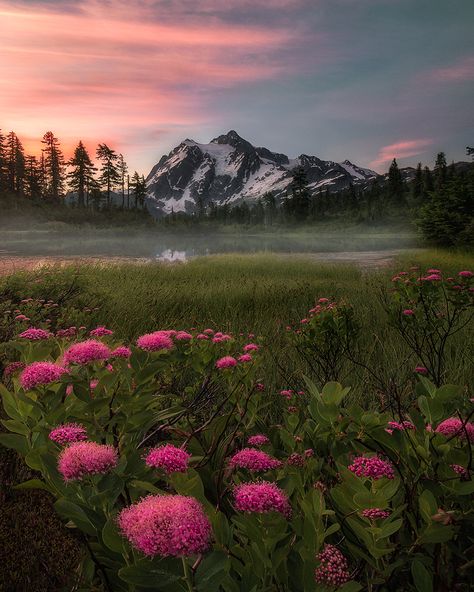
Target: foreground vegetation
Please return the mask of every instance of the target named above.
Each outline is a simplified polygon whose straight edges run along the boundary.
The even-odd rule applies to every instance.
[[[470,358],[451,364],[455,341],[472,327],[474,273],[465,268],[452,274],[438,268],[399,270],[392,278],[376,277],[365,283],[366,296],[379,290],[380,320],[398,336],[396,350],[368,350],[369,339],[382,342],[381,328],[361,324],[363,303],[342,297],[316,295],[304,317],[282,328],[282,317],[269,332],[276,311],[283,313],[282,297],[267,298],[267,308],[259,308],[260,287],[249,292],[246,284],[263,265],[272,274],[274,291],[291,295],[288,263],[274,258],[233,259],[234,267],[225,258],[207,262],[198,276],[200,261],[189,267],[134,268],[140,274],[160,273],[181,289],[172,291],[183,316],[156,332],[161,313],[156,297],[143,301],[145,329],[132,335],[138,324],[138,301],[120,331],[100,325],[90,330],[82,315],[116,315],[125,310],[110,296],[100,309],[90,298],[104,295],[111,277],[124,298],[124,285],[115,274],[125,272],[133,278],[132,268],[93,270],[101,279],[92,291],[89,268],[71,284],[71,272],[43,271],[32,286],[47,295],[60,289],[58,299],[33,297],[20,276],[6,279],[3,290],[17,327],[5,323],[3,354],[8,361],[0,388],[6,420],[0,442],[20,455],[36,475],[16,486],[21,490],[44,490],[53,496],[55,510],[76,532],[83,544],[72,552],[78,565],[67,581],[68,589],[181,592],[226,592],[402,590],[421,592],[469,589],[469,570],[472,563],[474,406],[466,385]],[[196,281],[207,271],[240,284],[240,289],[212,307],[203,294],[220,289]],[[388,359],[392,374],[385,374],[383,354],[393,352],[404,359]],[[349,284],[362,284],[358,271],[346,269]],[[183,307],[185,293],[194,287],[194,306]],[[319,280],[328,283],[333,268],[319,268]],[[461,380],[458,386],[443,384],[456,371]],[[304,266],[318,268],[302,260],[295,266],[301,274]],[[20,289],[25,297],[14,303],[13,292]],[[202,312],[209,327],[195,323]],[[181,282],[186,276],[195,280],[190,286]],[[347,388],[337,382],[346,373]]]
[[[366,274],[353,267],[320,265],[303,258],[221,256],[194,260],[187,265],[95,266],[62,269],[51,268],[1,279],[1,339],[3,343],[5,428],[12,433],[1,435],[1,442],[26,457],[26,466],[2,452],[3,507],[0,513],[0,533],[5,551],[1,583],[5,589],[48,590],[81,586],[85,589],[242,590],[314,590],[315,578],[329,590],[344,584],[346,590],[444,590],[448,586],[468,591],[472,480],[469,390],[474,369],[467,284],[433,279],[411,294],[395,272],[414,266],[442,268],[445,279],[473,266],[469,255],[428,252],[397,262],[397,268]],[[162,492],[195,497],[204,507],[202,548],[194,547],[191,554],[206,550],[200,559],[165,559],[137,541],[122,519],[122,531],[117,527],[116,512],[145,496]],[[8,367],[8,362],[62,361],[61,353],[101,323],[111,329],[93,332],[93,339],[102,341],[108,353],[124,342],[132,347],[105,367],[105,354],[85,365],[73,363],[59,381],[43,386],[20,379],[21,367]],[[56,466],[63,440],[51,441],[50,430],[70,421],[81,424],[80,437],[106,445],[104,474],[76,479],[71,472],[65,484]],[[250,494],[251,506],[236,498],[239,483],[255,479],[252,456],[240,466],[232,455],[259,442],[273,465],[263,476],[276,484]],[[357,474],[354,458],[367,456],[397,468],[378,479]],[[155,351],[135,339],[158,328],[183,332],[169,335],[173,348]],[[77,527],[67,534],[51,511],[48,491],[55,495],[58,513]],[[460,418],[462,433],[443,434],[443,420]],[[17,338],[29,326],[42,328],[45,339]],[[234,338],[211,342],[196,335],[214,335],[219,331]],[[178,463],[185,472],[166,472],[168,454]],[[11,515],[22,512],[15,537],[11,533]],[[33,542],[34,552],[24,555],[24,536]],[[44,567],[37,573],[30,563],[32,553]],[[328,569],[336,567],[337,580],[327,579]],[[235,361],[214,366],[228,355]],[[9,487],[27,481],[16,493]],[[142,457],[158,446],[146,463]],[[164,441],[180,450],[162,448]],[[266,439],[247,440],[261,433]]]

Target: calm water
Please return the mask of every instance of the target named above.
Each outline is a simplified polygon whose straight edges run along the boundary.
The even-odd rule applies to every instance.
[[[7,231],[0,234],[0,258],[5,266],[7,261],[16,262],[20,265],[21,260],[93,259],[98,258],[102,260],[115,259],[178,262],[185,262],[193,257],[230,253],[276,253],[284,255],[299,254],[309,255],[313,258],[328,261],[354,262],[364,266],[384,266],[398,253],[416,248],[416,242],[413,235],[390,232],[324,232],[304,233],[218,234],[211,232],[207,234],[175,234],[152,232],[147,233],[98,231],[89,231],[81,233],[34,231]]]

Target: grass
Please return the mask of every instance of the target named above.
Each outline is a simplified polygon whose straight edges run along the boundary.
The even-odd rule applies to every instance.
[[[74,282],[82,303],[99,303],[100,308],[87,323],[104,323],[115,331],[117,337],[130,342],[140,334],[159,328],[191,329],[209,327],[235,333],[254,333],[262,338],[267,350],[267,375],[264,379],[275,388],[283,387],[307,371],[287,346],[286,325],[298,323],[317,298],[324,296],[349,301],[355,308],[357,317],[362,327],[361,350],[365,363],[376,368],[387,379],[407,382],[417,361],[412,359],[396,332],[389,326],[380,299],[380,288],[389,286],[393,269],[367,273],[354,266],[317,263],[308,257],[260,255],[226,255],[197,258],[181,265],[157,264],[83,265],[78,267],[50,268],[42,284],[28,283],[28,274],[3,279],[4,286],[15,286],[16,292],[23,297],[37,296],[45,291],[53,298],[55,287]],[[467,330],[452,338],[446,368],[446,381],[468,384],[472,377],[473,346]],[[473,255],[438,251],[425,251],[403,256],[395,267],[416,264],[427,267],[435,265],[451,272],[473,267]],[[351,386],[358,398],[367,398],[367,391],[371,389],[367,374],[356,367],[348,365],[342,379]]]

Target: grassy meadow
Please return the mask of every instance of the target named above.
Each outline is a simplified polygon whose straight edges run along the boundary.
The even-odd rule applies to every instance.
[[[60,303],[58,326],[104,324],[114,330],[117,338],[129,343],[142,333],[158,329],[203,329],[207,327],[231,333],[254,333],[264,345],[267,359],[265,381],[275,389],[301,384],[301,375],[310,371],[294,354],[288,343],[287,325],[295,327],[318,298],[323,297],[345,300],[354,306],[356,317],[362,328],[359,344],[359,353],[364,364],[376,369],[385,380],[405,384],[413,378],[413,369],[418,361],[412,358],[397,333],[389,324],[382,302],[382,292],[390,288],[390,280],[394,272],[412,265],[424,267],[436,266],[450,273],[473,267],[472,255],[432,250],[403,255],[389,268],[367,271],[353,265],[325,264],[312,260],[311,256],[245,255],[224,255],[196,258],[184,264],[91,264],[65,267],[55,266],[5,277],[0,282],[0,290],[13,298],[42,297]],[[472,380],[474,347],[467,328],[451,339],[446,366],[446,381],[467,384]],[[367,401],[372,399],[374,388],[366,371],[359,366],[347,362],[340,380],[352,387],[354,396]],[[84,313],[85,308],[99,309]]]

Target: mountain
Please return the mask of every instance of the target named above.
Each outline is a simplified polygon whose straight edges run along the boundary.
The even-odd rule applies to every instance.
[[[201,144],[189,139],[185,140],[161,159],[152,169],[147,178],[148,196],[148,206],[150,210],[163,213],[183,211],[190,212],[213,201],[218,204],[233,203],[244,200],[253,201],[271,190],[277,199],[285,196],[292,179],[292,170],[300,165],[305,169],[310,190],[315,191],[329,188],[332,192],[343,189],[351,184],[358,185],[366,184],[378,176],[376,172],[356,165],[347,160],[341,163],[322,160],[317,157],[303,154],[294,159],[263,147],[255,147],[232,130],[226,134],[216,137],[207,144]]]

